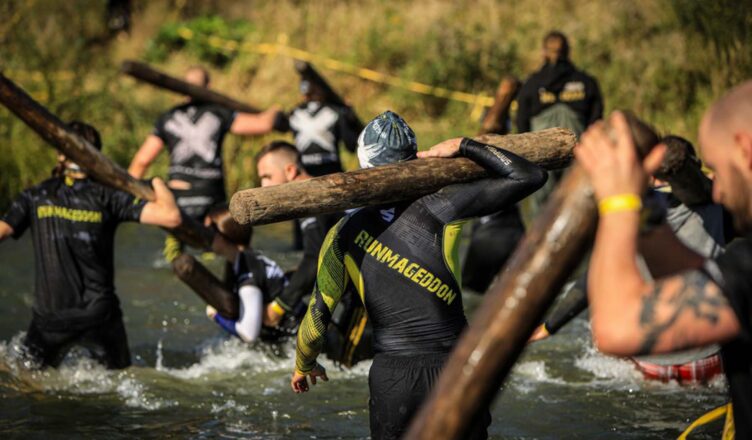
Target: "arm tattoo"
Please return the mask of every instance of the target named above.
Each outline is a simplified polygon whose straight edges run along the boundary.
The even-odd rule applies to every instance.
[[[693,313],[695,318],[703,320],[713,325],[718,323],[720,309],[727,304],[724,298],[713,289],[707,289],[715,285],[702,271],[690,271],[681,276],[681,284],[677,287],[673,288],[660,281],[656,283],[653,291],[642,299],[642,308],[639,319],[640,326],[646,332],[639,354],[647,354],[652,352],[658,340],[676,321],[686,310]],[[686,336],[679,336],[681,340],[676,340],[675,349],[685,348],[690,342]],[[660,318],[656,315],[659,307],[667,307],[671,309],[666,317]]]

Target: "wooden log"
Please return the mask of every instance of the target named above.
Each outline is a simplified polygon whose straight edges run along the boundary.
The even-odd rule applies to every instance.
[[[153,189],[147,184],[132,177],[84,139],[73,132],[62,121],[32,98],[5,76],[0,73],[0,102],[29,126],[49,144],[85,170],[92,178],[104,184],[130,193],[137,197],[151,201],[155,199]],[[214,238],[213,231],[184,215],[181,225],[169,231],[183,241],[193,246],[207,249],[211,248]]]
[[[298,72],[301,78],[309,81],[320,88],[324,96],[323,100],[328,103],[336,105],[350,108],[351,110],[347,116],[350,118],[350,122],[356,131],[361,131],[365,126],[352,109],[351,109],[341,97],[310,63],[300,60],[295,60],[295,68]]]
[[[509,75],[502,79],[497,90],[493,104],[483,119],[481,126],[480,134],[494,133],[503,135],[508,133],[507,121],[509,117],[509,109],[521,85],[520,81],[515,76]]]
[[[212,273],[192,256],[188,254],[180,254],[172,263],[175,274],[209,305],[216,309],[223,317],[235,320],[239,318],[239,297],[228,290],[222,282]]]
[[[471,324],[461,337],[446,364],[436,386],[416,416],[405,439],[461,439],[472,421],[494,398],[534,329],[574,269],[579,265],[591,243],[597,222],[597,210],[589,180],[581,167],[575,165],[561,182],[503,270],[501,278],[486,294]],[[640,151],[644,154],[658,143],[658,138],[652,130],[632,116],[627,117]]]
[[[460,158],[449,160],[434,158],[416,160],[349,172],[332,174],[303,181],[269,187],[248,189],[235,193],[231,199],[230,211],[238,223],[264,224],[327,213],[339,212],[356,207],[392,203],[416,198],[434,192],[447,185],[475,180],[487,176],[485,170],[470,159]],[[555,128],[537,132],[505,136],[489,134],[475,137],[478,141],[504,148],[548,169],[562,168],[571,161],[575,137],[570,130]]]
[[[212,90],[205,87],[197,86],[157,70],[145,63],[134,61],[124,61],[121,66],[121,71],[135,78],[153,85],[162,88],[187,96],[201,102],[214,103],[233,110],[248,113],[259,113],[261,110]]]

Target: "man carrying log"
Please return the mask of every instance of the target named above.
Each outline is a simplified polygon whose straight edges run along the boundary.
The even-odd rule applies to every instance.
[[[449,352],[467,323],[462,306],[457,248],[461,224],[467,219],[498,211],[518,201],[542,186],[547,178],[542,169],[509,152],[468,139],[452,139],[434,146],[430,151],[419,153],[418,157],[467,157],[481,165],[493,176],[468,183],[451,185],[415,200],[380,206],[362,208],[345,216],[328,234],[321,252],[316,286],[306,314],[299,328],[295,370],[290,385],[296,393],[308,391],[308,376],[315,385],[317,378],[328,380],[325,370],[315,361],[324,344],[324,332],[333,310],[346,288],[355,287],[363,300],[374,329],[374,360],[369,377],[370,398],[369,403],[371,434],[374,439],[399,438],[404,432],[410,419],[434,384]],[[361,167],[365,168],[414,159],[417,151],[415,135],[403,119],[391,112],[385,112],[370,123],[359,137],[358,154]],[[474,424],[473,438],[485,438],[491,415],[486,408],[481,419]]]
[[[285,315],[298,314],[297,319],[304,309],[303,298],[311,293],[315,284],[320,251],[327,233],[342,217],[341,212],[308,217],[301,219],[303,257],[283,292],[267,305],[264,317],[264,324],[268,326],[276,326]],[[337,315],[327,341],[327,355],[344,366],[351,366],[363,358],[371,357],[370,341],[364,331],[367,321],[360,299],[349,294],[344,300],[340,311]],[[303,181],[311,178],[302,165],[300,152],[290,143],[283,141],[273,141],[265,146],[256,156],[257,168],[262,188],[296,181]]]
[[[29,226],[32,232],[35,255],[36,280],[33,316],[24,344],[35,367],[58,366],[71,346],[78,343],[94,347],[96,357],[108,368],[118,369],[130,366],[130,354],[118,299],[114,290],[113,243],[116,228],[120,222],[133,221],[173,228],[181,223],[180,212],[170,191],[160,179],[154,179],[153,183],[156,200],[148,203],[122,191],[116,190],[93,181],[74,163],[59,155],[59,164],[53,177],[21,193],[0,222],[0,241],[10,237],[19,238]],[[70,122],[69,127],[96,148],[101,149],[99,134],[92,126],[79,122]]]
[[[280,131],[292,131],[296,147],[301,155],[301,161],[306,172],[313,177],[344,171],[340,160],[339,148],[340,142],[349,151],[354,152],[357,146],[357,138],[362,126],[350,107],[330,102],[321,86],[316,82],[306,78],[300,81],[300,92],[304,101],[289,113],[289,124],[277,124],[276,128]]]
[[[170,154],[170,161],[168,186],[173,190],[178,204],[185,214],[201,222],[212,205],[226,201],[224,174],[222,158],[222,143],[227,132],[240,135],[260,135],[272,131],[275,121],[282,114],[274,107],[257,114],[237,112],[215,104],[190,100],[169,110],[158,119],[153,133],[149,135],[134,157],[128,170],[133,177],[141,179],[166,144]],[[201,67],[191,67],[185,74],[185,81],[196,86],[209,87],[209,73]],[[166,244],[165,257],[171,262],[180,252],[182,245],[170,235]]]
[[[636,155],[632,138],[620,113],[611,117],[612,132],[608,133],[599,122],[583,135],[581,145],[575,150],[578,160],[589,174],[598,203],[600,219],[590,267],[588,289],[593,333],[598,348],[607,353],[624,356],[667,352],[715,343],[721,343],[724,369],[729,383],[737,438],[752,438],[752,242],[749,235],[730,244],[724,254],[714,259],[706,259],[685,247],[664,227],[645,237],[639,235],[641,196],[645,189],[647,178],[661,162],[661,147],[641,163]],[[712,198],[731,212],[738,230],[748,235],[752,228],[752,81],[747,81],[717,101],[704,115],[699,132],[702,156],[715,174]],[[655,282],[648,282],[641,277],[635,262],[638,248],[656,276]]]

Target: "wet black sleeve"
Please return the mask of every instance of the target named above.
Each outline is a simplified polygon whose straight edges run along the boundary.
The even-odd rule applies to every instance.
[[[237,115],[236,111],[224,107],[218,106],[213,112],[219,117],[222,122],[222,128],[224,132],[228,132],[231,128],[234,121]]]
[[[586,286],[587,273],[576,280],[573,286],[562,300],[556,306],[551,312],[544,323],[546,328],[550,334],[554,334],[588,307],[588,302]]]
[[[138,222],[142,211],[147,202],[130,194],[123,191],[114,190],[107,188],[107,202],[108,210],[116,221],[121,222]]]
[[[707,270],[708,274],[721,288],[735,312],[740,324],[742,335],[747,341],[752,340],[752,243],[751,236],[745,238],[734,240],[727,248],[724,254],[714,261],[721,276],[719,280],[714,270]]]
[[[530,130],[531,109],[532,105],[531,99],[532,99],[530,79],[522,86],[517,97],[517,105],[518,105],[516,118],[517,132],[522,133],[529,132]]]
[[[358,119],[353,110],[349,107],[343,107],[340,112],[339,129],[339,136],[347,150],[351,152],[355,152],[357,148],[357,141],[360,133],[363,128],[362,124]]]
[[[319,253],[326,235],[327,229],[320,218],[312,217],[304,219],[301,223],[301,227],[303,236],[303,257],[297,269],[290,279],[288,284],[280,295],[275,299],[278,304],[288,312],[294,311],[297,305],[304,296],[311,293],[316,279]]]
[[[460,146],[460,155],[471,159],[487,170],[491,177],[472,182],[447,186],[436,193],[423,198],[429,210],[445,223],[491,214],[510,207],[543,186],[547,178],[547,173],[541,168],[523,158],[505,150],[464,138]]]
[[[153,132],[154,135],[160,138],[163,142],[167,143],[168,139],[167,135],[165,131],[165,122],[168,117],[170,113],[167,113],[160,116],[158,120],[156,121],[155,126]]]
[[[603,100],[597,81],[593,78],[591,78],[590,83],[591,90],[592,95],[591,100],[590,113],[588,116],[587,124],[588,126],[592,124],[603,117],[603,111],[604,107]]]
[[[2,220],[13,228],[13,238],[16,239],[20,237],[30,225],[31,220],[32,208],[31,197],[28,191],[23,191],[13,202],[9,209],[2,218]]]
[[[291,127],[290,128],[289,117],[285,113],[280,111],[275,115],[275,119],[273,123],[273,130],[279,132],[284,133],[290,131]]]

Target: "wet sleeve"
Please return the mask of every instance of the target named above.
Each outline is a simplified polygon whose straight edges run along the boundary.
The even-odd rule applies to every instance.
[[[128,193],[123,191],[108,189],[108,207],[110,212],[118,222],[138,222],[142,211],[147,202]]]
[[[467,183],[451,185],[423,198],[428,208],[437,218],[445,223],[491,214],[509,208],[541,187],[546,182],[547,172],[523,158],[505,150],[464,138],[460,146],[460,155],[469,158],[484,168],[491,177]]]
[[[275,115],[275,119],[273,123],[273,130],[279,132],[284,133],[290,131],[290,127],[289,118],[285,113],[280,111]]]
[[[168,139],[165,129],[165,123],[168,116],[169,115],[165,114],[160,116],[155,125],[153,132],[154,135],[158,137],[167,145]]]
[[[26,191],[23,191],[13,202],[10,207],[1,220],[10,225],[13,230],[13,238],[16,239],[20,237],[30,225],[32,212],[32,206],[30,194]]]
[[[745,238],[735,240],[727,247],[725,253],[715,260],[710,260],[705,267],[705,271],[716,284],[720,286],[722,291],[728,300],[736,315],[740,324],[742,336],[748,340],[752,340],[752,331],[751,327],[752,317],[752,241],[749,236]]]
[[[604,107],[603,100],[600,90],[599,86],[596,80],[591,78],[592,97],[591,98],[590,115],[589,113],[587,124],[588,126],[592,124],[603,117],[603,111]]]
[[[339,128],[340,132],[339,135],[346,149],[351,152],[355,152],[357,149],[357,141],[361,131],[363,128],[362,123],[359,121],[352,108],[345,106],[340,113]]]
[[[347,285],[348,281],[344,260],[344,255],[340,247],[338,235],[343,219],[338,225],[331,229],[327,235],[319,257],[319,267],[315,285],[307,311],[298,329],[296,353],[296,370],[300,373],[309,373],[315,366],[317,357],[324,348],[326,330],[331,320],[332,313],[339,302]]]
[[[586,284],[586,274],[576,280],[573,286],[559,304],[553,309],[544,323],[549,334],[554,334],[588,307]]]
[[[238,292],[240,299],[240,310],[239,317],[234,327],[237,335],[245,342],[252,342],[256,340],[261,332],[263,312],[263,293],[258,287],[249,285],[241,286]]]

